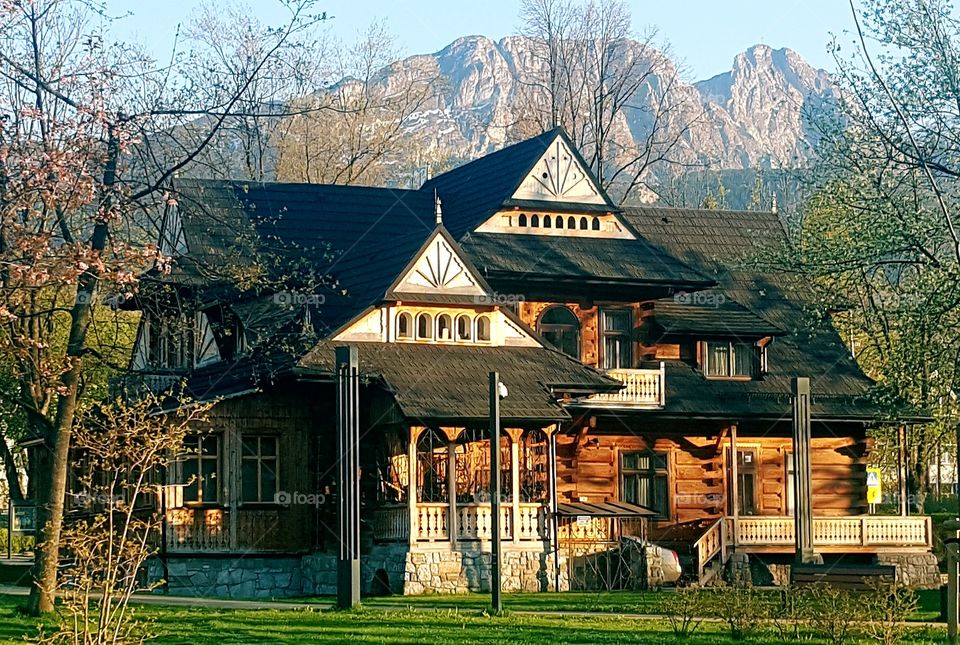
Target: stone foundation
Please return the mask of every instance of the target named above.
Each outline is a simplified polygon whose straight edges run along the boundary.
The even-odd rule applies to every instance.
[[[882,565],[894,565],[897,569],[897,584],[917,589],[932,589],[941,587],[941,575],[939,570],[937,557],[932,553],[885,554],[877,554],[876,563]]]
[[[275,558],[253,557],[191,557],[187,558],[169,558],[167,562],[167,590],[172,594],[205,597],[246,598],[272,598],[302,595],[303,584],[300,557],[279,557]],[[163,564],[157,559],[152,559],[148,564],[148,575],[151,580],[163,579]]]
[[[225,557],[181,556],[167,559],[167,589],[170,594],[232,598],[273,598],[336,594],[337,556],[325,553],[314,553],[302,556],[268,557],[239,556]],[[386,544],[373,546],[361,556],[361,591],[364,595],[489,592],[490,553],[469,545],[452,550],[446,545],[420,547],[411,553],[407,544]],[[503,591],[553,591],[555,586],[554,555],[538,549],[504,545],[501,568]],[[148,578],[154,581],[165,578],[159,558],[148,562]],[[561,555],[560,590],[568,589],[563,556]]]

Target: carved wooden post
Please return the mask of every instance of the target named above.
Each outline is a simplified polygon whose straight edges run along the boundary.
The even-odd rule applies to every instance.
[[[337,368],[337,385],[336,414],[338,430],[338,443],[339,485],[338,489],[339,507],[339,544],[337,603],[339,608],[352,608],[358,605],[360,600],[360,558],[359,439],[359,390],[358,353],[355,345],[335,348],[335,356]]]
[[[411,426],[409,430],[408,461],[408,506],[409,516],[408,521],[409,529],[408,534],[409,544],[412,546],[416,545],[419,532],[417,497],[417,486],[418,474],[417,445],[419,437],[426,429],[422,426]]]
[[[811,399],[809,377],[794,377],[793,382],[793,440],[795,467],[794,471],[795,483],[794,489],[795,499],[795,530],[796,562],[803,564],[822,563],[822,559],[815,552],[813,542],[812,478],[811,465],[811,416],[810,409]]]
[[[519,455],[520,442],[523,432],[523,428],[508,428],[504,430],[509,437],[511,442],[511,491],[512,501],[511,524],[512,538],[514,543],[520,542],[520,490],[519,467],[520,462]]]
[[[447,469],[448,511],[448,536],[451,543],[455,544],[458,538],[457,491],[456,458],[456,441],[465,428],[461,427],[440,427],[447,440],[447,454],[448,458]]]
[[[490,583],[492,598],[492,611],[498,615],[502,613],[503,609],[501,597],[501,569],[500,500],[501,496],[500,473],[500,387],[499,376],[497,372],[489,372],[490,456],[490,486],[491,508],[491,578]]]
[[[731,477],[731,481],[729,494],[731,495],[734,536],[734,546],[738,546],[739,538],[739,459],[737,441],[737,424],[731,424],[730,429],[730,456],[731,462],[730,467]]]
[[[542,431],[546,434],[548,442],[547,474],[549,491],[548,498],[548,516],[543,519],[549,522],[549,528],[544,525],[544,529],[547,533],[554,559],[554,591],[560,591],[560,581],[559,542],[557,508],[558,503],[557,494],[557,462],[556,435],[559,428],[559,423],[543,428]]]
[[[898,427],[897,439],[898,455],[897,463],[898,477],[899,511],[900,516],[905,517],[909,515],[908,497],[907,438],[906,425],[902,424]]]

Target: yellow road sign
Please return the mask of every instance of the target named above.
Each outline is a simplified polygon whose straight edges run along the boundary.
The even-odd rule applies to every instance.
[[[867,500],[868,504],[877,504],[881,503],[882,497],[882,486],[880,469],[871,467],[866,469],[867,479]]]

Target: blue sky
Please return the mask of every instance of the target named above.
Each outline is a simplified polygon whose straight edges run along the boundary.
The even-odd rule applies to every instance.
[[[729,69],[735,54],[754,44],[761,43],[794,49],[815,66],[830,70],[834,66],[825,48],[832,32],[848,43],[852,24],[847,0],[629,0],[635,27],[657,26],[661,36],[672,44],[676,57],[685,60],[693,79],[702,79]],[[519,0],[355,0],[348,2],[331,0],[320,8],[334,17],[329,26],[336,34],[349,40],[376,18],[384,19],[405,54],[426,53],[438,50],[459,36],[481,34],[497,39],[517,31]],[[112,30],[120,38],[141,40],[161,58],[168,51],[178,23],[186,21],[201,0],[108,0],[109,13],[116,15],[131,12],[131,16],[117,22]],[[286,12],[277,0],[248,0],[247,4],[264,22],[277,24]]]

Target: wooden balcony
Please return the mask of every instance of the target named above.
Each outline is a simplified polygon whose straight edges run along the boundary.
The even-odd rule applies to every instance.
[[[491,508],[489,504],[460,505],[456,507],[455,537],[451,539],[450,505],[446,503],[417,503],[414,515],[414,535],[412,541],[409,529],[411,515],[409,506],[384,507],[373,511],[371,521],[375,540],[379,542],[404,542],[431,543],[491,540],[492,535],[491,518]],[[502,540],[510,540],[518,542],[544,541],[549,539],[546,507],[538,503],[521,503],[517,505],[507,502],[501,506],[500,534]]]
[[[230,515],[231,511],[225,508],[198,508],[172,508],[166,512],[165,538],[167,551],[174,553],[210,553],[240,551],[270,552],[284,550],[284,535],[281,529],[278,511],[266,509],[250,510],[244,509],[237,512],[236,530],[231,538]]]
[[[584,402],[587,406],[596,407],[650,409],[658,409],[663,407],[665,403],[665,364],[661,362],[658,369],[613,369],[606,372],[607,376],[617,379],[624,383],[624,388],[614,393],[597,394],[589,397]]]
[[[899,516],[863,516],[815,517],[813,528],[814,545],[817,551],[842,553],[896,551],[926,551],[932,548],[933,538],[931,518],[922,516],[903,517]],[[748,552],[781,552],[793,550],[795,545],[793,516],[752,516],[726,519],[726,533],[736,550]]]

